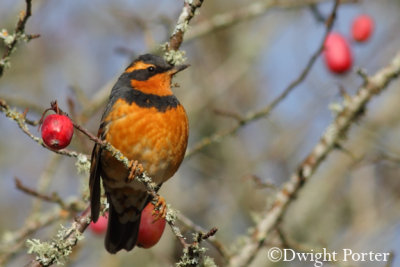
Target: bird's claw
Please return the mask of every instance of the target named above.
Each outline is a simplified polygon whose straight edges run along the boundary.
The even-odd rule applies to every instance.
[[[165,218],[166,216],[167,208],[165,199],[161,196],[158,196],[158,198],[153,210],[152,214],[154,218],[154,222],[162,218]]]
[[[131,160],[129,164],[129,171],[130,169],[127,181],[133,181],[136,176],[140,175],[144,172],[144,168],[143,168],[142,164],[141,164],[136,160]]]

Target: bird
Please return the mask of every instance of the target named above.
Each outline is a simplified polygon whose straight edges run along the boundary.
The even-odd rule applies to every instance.
[[[101,181],[109,204],[108,221],[108,226],[105,239],[105,247],[108,252],[114,254],[123,249],[130,252],[135,246],[137,241],[141,212],[148,203],[154,199],[148,194],[144,185],[132,177],[132,170],[145,171],[158,188],[175,174],[183,160],[187,146],[189,133],[188,120],[185,110],[171,90],[172,79],[175,74],[187,68],[190,65],[172,65],[159,56],[151,54],[144,54],[135,59],[123,72],[112,89],[102,117],[98,132],[98,138],[107,142],[120,151],[130,162],[131,168],[128,168],[97,142],[94,146],[92,152],[89,184],[91,212],[91,219],[94,223],[98,220],[100,212]],[[165,200],[160,196],[157,202],[165,211]]]

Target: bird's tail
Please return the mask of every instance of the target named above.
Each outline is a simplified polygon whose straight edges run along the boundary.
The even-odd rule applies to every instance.
[[[121,223],[117,212],[113,205],[110,203],[108,219],[108,226],[105,241],[105,247],[108,252],[114,254],[118,252],[119,250],[124,249],[128,251],[132,250],[134,248],[137,241],[138,234],[140,222],[140,213],[134,221],[129,221],[126,223]]]

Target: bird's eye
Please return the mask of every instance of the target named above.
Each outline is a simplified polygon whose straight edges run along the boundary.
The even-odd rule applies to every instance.
[[[152,66],[151,66],[146,69],[150,72],[154,72],[155,70],[156,69]]]

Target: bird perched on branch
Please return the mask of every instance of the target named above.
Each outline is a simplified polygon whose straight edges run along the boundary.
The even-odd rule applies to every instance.
[[[108,227],[105,242],[106,249],[111,253],[116,253],[123,248],[128,251],[135,247],[137,239],[141,213],[146,204],[153,199],[146,191],[146,187],[140,182],[134,179],[135,174],[130,170],[144,169],[156,184],[160,186],[176,172],[182,161],[186,150],[188,139],[188,120],[185,110],[171,90],[171,79],[176,73],[185,69],[189,65],[170,65],[161,57],[149,54],[140,56],[127,67],[112,89],[108,102],[101,120],[98,136],[122,152],[131,162],[131,168],[128,168],[98,144],[95,145],[92,154],[89,186],[91,203],[92,221],[96,222],[99,216],[100,206],[100,177],[101,177],[109,205]],[[160,197],[158,204],[165,207],[165,201]]]

